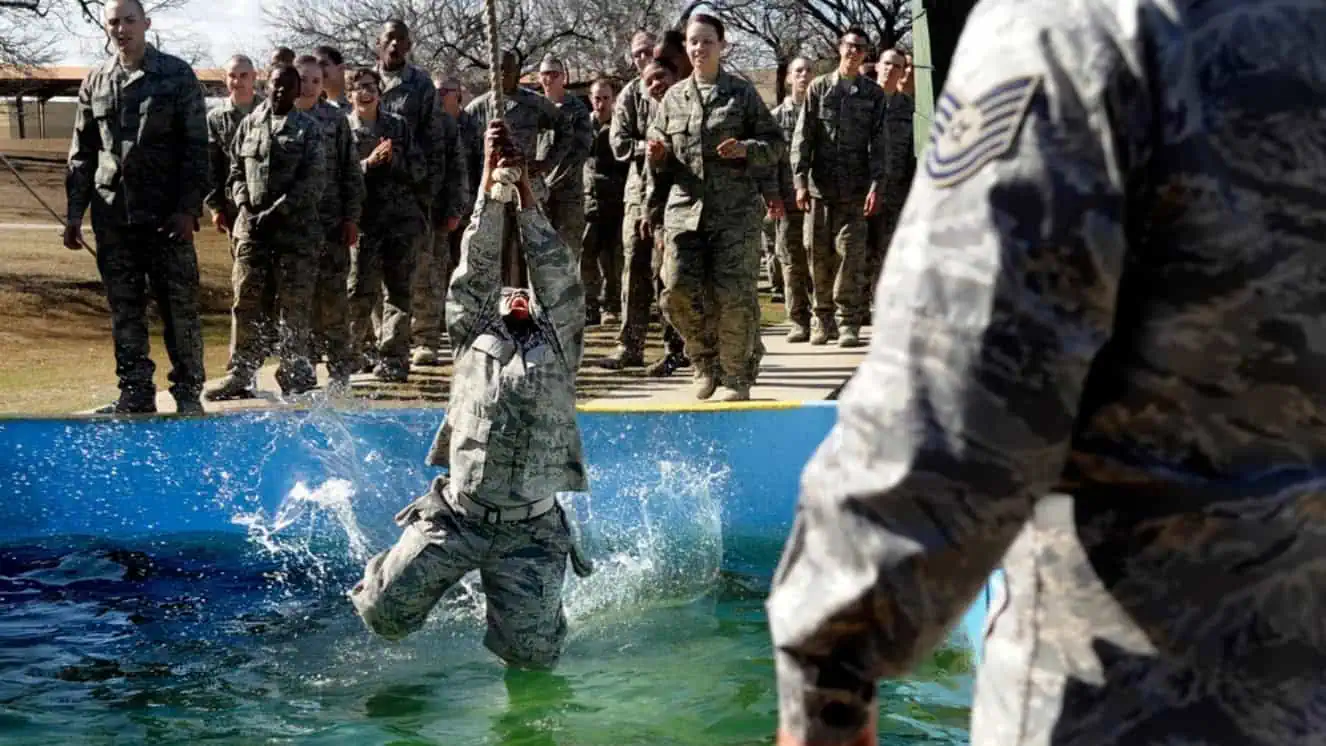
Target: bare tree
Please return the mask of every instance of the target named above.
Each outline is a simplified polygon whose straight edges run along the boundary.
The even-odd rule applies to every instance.
[[[432,71],[447,72],[479,80],[483,76],[465,74],[489,68],[488,44],[481,0],[278,0],[266,14],[282,40],[298,48],[331,43],[357,62],[370,63],[374,58],[374,44],[383,22],[397,17],[411,27],[414,44],[412,55],[415,63]],[[626,52],[631,34],[640,27],[658,28],[677,6],[675,0],[502,0],[498,5],[500,45],[515,52],[523,68],[533,66],[544,54],[555,53],[570,66],[573,78],[584,79],[600,73],[618,74],[627,72]]]
[[[0,0],[0,64],[23,66],[48,64],[55,61],[59,52],[58,37],[69,35],[86,40],[90,35],[98,40],[104,49],[108,49],[107,39],[101,26],[105,0]],[[154,33],[151,40],[159,46],[166,47],[192,63],[205,57],[201,37],[191,32],[177,32],[169,34]],[[190,0],[156,0],[143,3],[148,16],[157,11],[184,7]]]
[[[831,47],[836,47],[838,40],[847,29],[857,25],[869,33],[878,50],[890,48],[899,43],[911,28],[910,0],[791,0],[802,7],[807,16],[819,27],[821,39]]]

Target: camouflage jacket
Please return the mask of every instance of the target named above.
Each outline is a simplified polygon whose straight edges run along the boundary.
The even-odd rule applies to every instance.
[[[363,121],[353,112],[347,117],[355,149],[355,157],[364,169],[365,196],[361,225],[371,230],[379,230],[397,222],[422,221],[424,216],[417,193],[428,188],[427,173],[423,160],[418,157],[409,126],[402,117],[379,109],[378,118],[372,122]],[[388,163],[370,167],[362,165],[383,137],[393,142],[393,157]]]
[[[455,121],[441,109],[436,90],[429,75],[418,67],[408,64],[397,74],[378,67],[383,79],[380,109],[403,118],[409,126],[415,157],[420,159],[424,167],[426,188],[416,194],[424,212],[443,217],[459,217],[462,204],[463,172],[464,164],[461,159]],[[442,202],[434,203],[435,195],[441,195]]]
[[[361,219],[365,190],[363,172],[354,142],[346,112],[324,101],[318,101],[308,113],[318,122],[321,131],[325,185],[319,205],[320,220],[325,227],[332,227],[348,221],[358,224]]]
[[[479,181],[482,176],[483,131],[475,117],[463,109],[456,116],[461,156],[466,165],[465,176],[465,187],[461,200],[463,217],[472,214],[479,187]]]
[[[591,154],[584,164],[584,176],[585,210],[587,215],[596,213],[602,210],[620,212],[623,206],[626,182],[629,169],[628,164],[618,160],[613,152],[610,139],[611,124],[595,124],[595,129]]]
[[[209,179],[209,188],[204,198],[204,204],[214,213],[225,214],[233,220],[237,210],[229,197],[227,186],[230,168],[230,151],[234,135],[240,123],[253,109],[253,105],[243,109],[237,106],[229,99],[207,112]]]
[[[67,216],[71,222],[81,222],[85,211],[92,204],[94,230],[99,222],[112,225],[161,225],[174,213],[202,217],[202,200],[209,187],[208,132],[203,91],[192,69],[182,59],[160,52],[149,44],[138,71],[124,71],[117,56],[91,71],[80,87],[66,176]]]
[[[646,203],[645,182],[646,173],[650,170],[646,161],[647,128],[656,108],[655,104],[644,89],[643,81],[638,78],[626,86],[616,102],[610,132],[610,143],[614,154],[618,160],[630,164],[624,194],[624,204],[629,205],[642,205]]]
[[[883,207],[897,212],[901,211],[915,173],[916,162],[913,133],[914,100],[905,93],[893,93],[888,98],[885,128],[887,139],[884,178]]]
[[[289,226],[306,221],[315,223],[318,216],[317,205],[325,187],[324,160],[318,121],[308,114],[292,108],[277,129],[273,130],[275,118],[269,107],[259,107],[241,121],[232,143],[229,189],[233,203],[252,217],[264,212],[276,219],[263,218],[264,225]]]
[[[1313,744],[1326,732],[1326,510],[1326,380],[1320,335],[1326,300],[1326,148],[1321,112],[1326,111],[1326,4],[1316,0],[1252,3],[1235,0],[985,0],[968,18],[876,294],[874,343],[839,401],[838,422],[802,473],[800,507],[767,605],[778,670],[782,727],[792,736],[823,743],[845,743],[869,716],[879,676],[902,677],[948,633],[1001,563],[1007,583],[989,609],[972,721],[972,746],[1066,746],[1070,744]]]
[[[521,507],[561,492],[589,489],[577,421],[575,382],[583,352],[585,315],[584,294],[575,257],[538,209],[518,210],[516,221],[532,287],[532,313],[536,328],[532,338],[516,342],[500,316],[501,284],[499,279],[503,225],[507,218],[505,205],[480,196],[476,212],[462,240],[461,257],[451,283],[446,305],[448,331],[455,348],[455,370],[447,415],[428,453],[428,464],[449,468],[451,490],[485,506],[500,509]]]
[[[565,201],[579,200],[583,198],[584,186],[583,174],[584,166],[590,155],[594,134],[591,111],[582,99],[568,92],[561,104],[556,104],[562,118],[569,121],[569,127],[572,133],[571,146],[567,153],[555,167],[548,172],[545,180],[550,193]],[[546,160],[555,140],[555,133],[546,131],[539,134],[537,150],[539,160]]]
[[[668,230],[698,230],[704,222],[750,219],[761,190],[766,201],[778,198],[775,178],[762,178],[759,170],[773,168],[786,149],[781,131],[753,84],[722,71],[706,98],[701,92],[693,76],[669,88],[650,122],[647,139],[664,140],[669,156],[657,169],[668,171],[672,183],[663,223]],[[748,153],[744,159],[723,159],[717,154],[718,145],[731,137],[745,143]]]
[[[885,124],[886,95],[875,80],[861,74],[847,88],[837,70],[817,78],[811,82],[799,116],[791,148],[790,162],[795,188],[807,188],[813,198],[831,201],[864,200],[868,193],[879,191],[883,180],[887,145]]]
[[[575,134],[570,118],[562,116],[560,109],[547,98],[527,89],[518,87],[513,93],[503,95],[504,112],[500,115],[508,127],[513,141],[527,159],[534,159],[540,156],[539,141],[541,133],[548,132],[554,133],[551,141],[542,153],[545,176],[554,172],[575,146]],[[492,93],[487,91],[470,102],[466,109],[474,118],[481,136],[495,116]]]

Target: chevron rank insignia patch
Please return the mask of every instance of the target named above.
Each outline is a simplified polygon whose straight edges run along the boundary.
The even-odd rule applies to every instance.
[[[990,161],[1006,153],[1015,141],[1033,95],[1041,81],[1040,76],[1025,76],[1002,81],[969,103],[946,91],[937,103],[925,165],[928,176],[936,186],[943,188],[961,183]]]

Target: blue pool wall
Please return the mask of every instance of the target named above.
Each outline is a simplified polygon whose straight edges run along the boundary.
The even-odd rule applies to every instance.
[[[445,412],[431,408],[345,411],[317,409],[224,414],[201,417],[0,419],[0,481],[6,494],[0,505],[0,544],[79,534],[110,539],[185,532],[244,532],[235,514],[262,511],[270,516],[297,484],[316,486],[331,478],[344,478],[356,485],[355,517],[380,544],[395,534],[391,514],[425,487],[438,470],[424,465],[425,452]],[[703,410],[583,411],[580,416],[594,504],[610,508],[613,501],[638,499],[639,486],[658,481],[665,464],[692,474],[715,473],[724,534],[781,541],[791,524],[802,468],[834,424],[837,412],[833,402]],[[989,585],[955,631],[979,654],[982,626],[993,588]]]

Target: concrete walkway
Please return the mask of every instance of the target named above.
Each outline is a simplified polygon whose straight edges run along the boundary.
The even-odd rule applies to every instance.
[[[820,348],[785,341],[786,326],[766,326],[762,334],[766,351],[757,385],[752,388],[752,402],[825,400],[847,380],[865,358],[866,348],[842,349],[832,344]],[[582,408],[598,410],[683,407],[701,409],[715,405],[695,400],[692,391],[692,370],[686,367],[669,378],[648,378],[638,369],[627,372],[606,371],[595,366],[593,357],[587,355],[578,380]],[[376,380],[370,373],[352,376],[352,396],[337,404],[348,408],[446,406],[451,369],[449,356],[444,353],[440,366],[415,366],[407,384],[388,384]],[[275,376],[276,365],[274,361],[259,370],[256,399],[203,404],[206,410],[219,412],[308,406],[325,398],[326,366],[319,366],[319,389],[289,401],[283,400]],[[174,399],[165,391],[157,395],[158,410],[163,413],[175,412]],[[652,362],[661,352],[654,338],[646,357]],[[589,333],[609,335],[616,330],[603,328]],[[863,341],[869,342],[870,328],[863,329]]]

